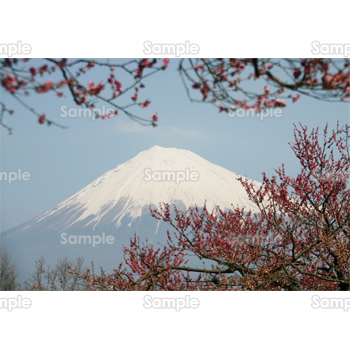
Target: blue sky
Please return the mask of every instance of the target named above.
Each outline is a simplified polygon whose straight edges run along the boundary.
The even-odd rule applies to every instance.
[[[258,181],[262,181],[262,171],[271,176],[284,162],[288,175],[295,176],[299,170],[299,164],[287,142],[293,142],[293,123],[301,123],[307,125],[310,129],[318,127],[322,130],[328,122],[330,130],[336,127],[337,120],[343,125],[349,122],[349,103],[323,102],[302,96],[297,103],[288,102],[281,118],[267,118],[262,121],[255,118],[230,118],[210,105],[190,103],[177,70],[179,60],[171,58],[168,70],[162,71],[144,81],[146,88],[140,92],[140,100],[151,99],[151,105],[146,110],[134,109],[139,116],[149,117],[151,113],[158,112],[160,125],[156,128],[141,126],[124,115],[120,115],[108,120],[94,120],[87,118],[63,118],[59,117],[61,104],[74,105],[68,98],[58,99],[53,94],[31,95],[25,101],[58,123],[68,126],[68,130],[53,126],[39,125],[36,117],[22,107],[10,96],[1,89],[1,100],[11,109],[15,109],[15,113],[3,121],[14,128],[12,136],[1,127],[1,171],[28,171],[31,175],[31,181],[1,182],[1,231],[7,230],[37,216],[77,192],[107,171],[155,145],[187,149],[213,163]],[[102,72],[96,69],[90,71],[88,80],[96,82],[101,81]]]

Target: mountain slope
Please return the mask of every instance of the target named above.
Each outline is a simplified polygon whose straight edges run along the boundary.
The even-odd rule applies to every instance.
[[[233,205],[245,206],[247,210],[256,210],[242,186],[236,179],[238,175],[211,163],[190,151],[173,148],[164,148],[155,146],[107,172],[77,193],[41,215],[2,234],[3,243],[20,263],[22,267],[34,264],[35,259],[43,255],[55,260],[65,254],[73,256],[84,255],[87,262],[96,260],[109,264],[122,260],[121,245],[126,244],[135,231],[144,240],[147,236],[151,240],[164,238],[168,227],[150,216],[149,206],[156,207],[161,202],[173,204],[182,210],[195,205],[203,207],[205,200],[210,211],[218,205],[222,209],[230,209]],[[61,234],[64,232],[70,235],[93,235],[105,233],[114,237],[116,242],[113,247],[106,245],[92,248],[87,245],[61,244]],[[261,186],[259,182],[254,182],[254,186]],[[117,256],[114,260],[110,255]]]

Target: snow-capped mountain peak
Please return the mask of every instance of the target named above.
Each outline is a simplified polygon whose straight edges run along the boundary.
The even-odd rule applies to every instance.
[[[219,205],[221,209],[231,208],[231,204],[245,206],[249,209],[255,210],[254,205],[249,201],[245,191],[242,186],[236,179],[238,175],[211,163],[191,151],[174,148],[165,148],[158,146],[154,146],[146,151],[141,152],[130,160],[107,172],[77,193],[61,203],[38,218],[40,221],[65,208],[79,208],[80,215],[75,215],[75,219],[70,221],[69,226],[90,217],[91,219],[84,225],[96,225],[106,216],[115,223],[117,228],[122,220],[127,214],[132,219],[141,216],[144,210],[149,210],[149,205],[158,206],[159,202],[175,203],[184,208],[196,205],[203,206],[206,199],[208,211]],[[261,184],[254,182],[257,186]]]

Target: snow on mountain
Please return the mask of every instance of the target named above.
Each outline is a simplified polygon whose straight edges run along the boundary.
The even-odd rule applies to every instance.
[[[231,209],[233,205],[245,206],[247,210],[256,211],[256,206],[250,201],[243,187],[237,179],[239,175],[214,164],[187,150],[155,146],[107,172],[77,193],[41,215],[21,225],[2,233],[3,242],[17,257],[23,266],[33,265],[35,260],[43,254],[53,259],[69,253],[72,257],[83,253],[87,262],[101,257],[103,262],[110,262],[115,251],[108,247],[93,250],[83,247],[60,244],[60,234],[64,232],[71,234],[93,234],[105,232],[114,236],[117,240],[119,255],[114,259],[121,259],[121,244],[127,244],[132,234],[136,232],[141,238],[166,236],[165,224],[151,217],[148,206],[157,207],[160,202],[175,204],[180,211],[193,206],[203,207],[206,199],[209,211],[218,206],[222,209]],[[254,181],[254,186],[259,187],[261,183]]]

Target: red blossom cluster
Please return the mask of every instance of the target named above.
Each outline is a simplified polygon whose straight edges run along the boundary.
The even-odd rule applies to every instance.
[[[195,59],[185,58],[180,60],[179,71],[189,95],[188,82],[193,90],[201,95],[199,99],[189,96],[192,101],[209,103],[215,106],[222,112],[235,111],[239,108],[259,112],[267,108],[286,108],[288,99],[295,103],[303,95],[326,101],[350,101],[350,60],[321,58],[283,59],[233,58]],[[123,112],[133,120],[137,121],[144,125],[156,126],[154,119],[142,118],[130,112],[129,108],[136,105],[146,109],[150,103],[149,99],[139,102],[139,89],[145,87],[142,81],[151,75],[167,68],[170,62],[168,58],[161,60],[154,58],[135,59],[122,64],[113,64],[108,61],[89,60],[47,59],[48,63],[35,67],[30,64],[30,59],[5,58],[0,60],[0,68],[1,86],[8,92],[14,95],[23,103],[22,96],[30,94],[33,90],[38,93],[48,93],[53,91],[56,97],[60,98],[64,96],[63,87],[78,105],[93,109],[97,102],[106,103],[115,109],[114,116],[119,111]],[[80,77],[97,68],[101,69],[106,68],[110,70],[108,78],[104,81],[97,83],[91,81],[86,85],[81,82]],[[122,86],[121,79],[116,79],[115,69],[122,70],[132,77],[134,82],[129,86]],[[122,105],[118,103],[122,95],[128,93],[132,88],[136,91],[131,97],[132,104]],[[51,78],[42,82],[41,78],[54,74],[60,74],[60,78],[57,82]],[[41,113],[36,112],[28,105],[28,109],[39,117]],[[0,124],[4,126],[3,121],[3,115],[0,115]],[[46,123],[57,124],[47,119]],[[110,87],[111,95],[107,94]]]
[[[80,106],[92,109],[96,107],[97,102],[109,104],[115,111],[107,115],[96,115],[96,118],[107,119],[119,114],[119,111],[123,112],[132,119],[144,125],[148,125],[157,126],[156,121],[153,117],[150,119],[140,117],[132,113],[128,109],[135,104],[143,108],[147,108],[151,102],[148,98],[142,102],[137,102],[139,88],[144,88],[145,86],[142,81],[151,75],[161,70],[166,69],[169,63],[169,59],[164,59],[161,65],[158,65],[158,59],[149,60],[147,59],[134,60],[121,64],[115,64],[103,61],[91,60],[46,59],[49,63],[35,67],[30,64],[30,59],[25,59],[8,58],[0,60],[0,66],[1,86],[8,92],[14,95],[29,111],[37,116],[40,124],[46,123],[49,125],[54,124],[62,127],[61,125],[51,120],[42,117],[44,114],[35,111],[35,109],[27,105],[22,96],[27,96],[33,91],[40,94],[54,92],[55,96],[59,98],[65,96],[64,89],[70,94],[76,104]],[[86,74],[92,69],[98,68],[102,69],[106,68],[110,70],[109,76],[105,82],[96,83],[91,81],[86,84],[81,83],[80,77]],[[122,89],[122,82],[116,78],[115,73],[116,69],[122,70],[138,80],[130,86]],[[128,92],[131,88],[135,88],[136,93],[131,97],[133,104],[122,105],[117,103],[122,95]],[[3,112],[10,112],[4,107],[1,111],[0,120],[1,124],[10,130],[12,129],[3,124]],[[42,81],[48,74],[54,78],[59,77],[59,79],[50,79]],[[111,87],[112,92],[109,96],[107,92],[107,87]],[[145,69],[149,70],[148,74],[145,73]]]
[[[237,178],[244,187],[249,197],[257,206],[259,214],[238,207],[228,211],[214,210],[210,213],[206,208],[200,209],[196,206],[184,212],[175,209],[171,211],[169,204],[160,205],[159,209],[150,211],[154,218],[166,222],[171,226],[173,233],[167,232],[167,245],[157,248],[147,243],[142,245],[136,235],[124,249],[126,268],[121,263],[110,276],[102,270],[100,276],[89,270],[79,276],[89,290],[115,290],[212,291],[223,290],[308,291],[350,291],[350,285],[350,184],[349,125],[339,129],[339,125],[328,137],[328,127],[324,128],[323,143],[319,141],[318,128],[308,133],[307,126],[295,127],[295,142],[291,147],[300,162],[301,171],[296,178],[286,177],[284,166],[276,171],[278,176],[269,178],[263,173],[263,185],[256,189],[251,182],[241,177]],[[203,266],[196,266],[193,261],[188,261],[194,255]],[[334,157],[335,149],[339,155]]]
[[[312,59],[282,59],[232,58],[228,59],[216,58],[214,59],[182,59],[180,63],[180,72],[187,87],[188,81],[192,88],[199,91],[201,95],[201,100],[191,97],[191,101],[211,103],[218,107],[220,112],[234,111],[238,108],[249,109],[259,112],[267,108],[282,108],[288,105],[281,97],[296,102],[302,94],[326,101],[346,101],[350,96],[350,59],[326,59],[322,58]],[[259,93],[258,89],[250,89],[248,81],[262,80],[270,86],[263,86],[264,93]],[[289,91],[298,93],[294,95],[285,93]]]
[[[138,69],[134,72],[136,73],[135,78],[141,78],[143,70],[146,68],[150,68],[158,61],[155,59],[151,60],[153,61],[148,61],[147,57],[146,59],[145,57],[138,65]]]
[[[5,76],[1,81],[1,85],[8,91],[12,94],[15,94],[17,90],[18,90],[27,85],[28,81],[27,83],[26,81],[17,79],[12,75],[8,73],[7,72]]]

